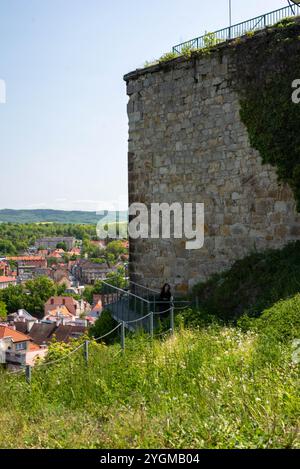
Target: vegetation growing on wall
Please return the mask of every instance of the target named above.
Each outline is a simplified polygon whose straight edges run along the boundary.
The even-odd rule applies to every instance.
[[[300,79],[300,63],[299,59],[300,47],[300,22],[292,18],[286,18],[278,23],[273,27],[262,31],[246,33],[245,38],[237,38],[230,43],[233,48],[237,63],[237,68],[233,71],[232,82],[237,85],[241,102],[241,118],[248,130],[251,145],[259,151],[264,163],[276,167],[279,180],[292,188],[297,204],[298,212],[300,210],[300,104],[293,103],[292,98],[293,89],[292,84],[295,79]],[[169,61],[181,57],[188,59],[209,54],[217,46],[219,42],[213,33],[207,33],[204,41],[205,47],[200,49],[196,49],[188,45],[182,49],[181,54],[171,52],[164,55],[157,62],[145,64],[148,66]]]
[[[299,60],[300,46],[300,25],[288,19],[279,24],[264,35],[257,35],[236,47],[237,73],[233,78],[237,83],[239,93],[241,97],[241,118],[248,130],[251,145],[260,152],[264,163],[276,167],[279,180],[290,185],[294,193],[297,204],[298,212],[300,210],[300,104],[293,103],[292,98],[293,89],[292,84],[294,80],[300,78],[300,64]]]
[[[201,324],[206,317],[210,315],[227,322],[238,320],[242,315],[247,314],[251,317],[258,317],[265,310],[270,308],[280,300],[290,298],[299,292],[300,278],[300,241],[288,245],[280,250],[271,250],[260,253],[255,253],[235,263],[229,270],[213,276],[206,282],[195,286],[194,294],[198,299],[199,313],[191,314],[186,318],[189,325]]]

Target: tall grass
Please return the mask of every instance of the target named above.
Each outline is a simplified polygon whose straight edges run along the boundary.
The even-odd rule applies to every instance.
[[[300,410],[299,383],[299,368],[291,361],[292,351],[290,342],[275,341],[269,336],[251,332],[245,333],[238,329],[213,326],[205,329],[193,330],[181,330],[174,336],[163,341],[151,340],[143,335],[127,340],[126,353],[122,354],[119,345],[107,346],[91,342],[89,366],[85,365],[81,349],[71,359],[52,366],[34,368],[31,387],[26,383],[24,377],[8,375],[4,372],[0,373],[0,447],[51,448],[271,448],[300,448],[299,424]]]

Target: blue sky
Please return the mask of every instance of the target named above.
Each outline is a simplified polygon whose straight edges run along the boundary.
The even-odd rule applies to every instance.
[[[126,200],[127,188],[127,120],[126,109],[127,99],[123,75],[160,56],[174,45],[190,38],[227,26],[228,20],[228,0],[205,1],[201,0],[127,0],[114,0],[110,2],[102,0],[0,0],[0,79],[5,80],[7,91],[7,103],[0,105],[0,208],[45,208],[95,210],[111,206],[110,202],[122,198]],[[283,0],[232,0],[233,22],[239,22],[268,11],[286,6],[287,2]]]

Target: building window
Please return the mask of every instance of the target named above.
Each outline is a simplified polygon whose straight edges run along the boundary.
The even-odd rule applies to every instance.
[[[26,342],[19,342],[21,343],[16,343],[16,351],[25,350],[26,350],[27,344],[26,346]]]

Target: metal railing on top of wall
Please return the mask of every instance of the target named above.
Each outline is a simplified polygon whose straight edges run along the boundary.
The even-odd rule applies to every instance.
[[[175,46],[172,49],[174,53],[181,54],[186,49],[199,49],[214,45],[219,44],[228,40],[240,37],[249,32],[265,28],[265,27],[274,25],[278,22],[288,17],[300,15],[300,6],[294,4],[289,6],[270,12],[237,24],[211,33],[207,33],[201,36],[182,43]]]

